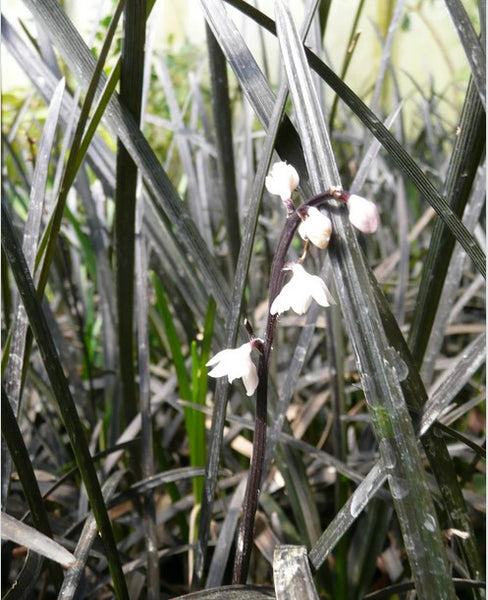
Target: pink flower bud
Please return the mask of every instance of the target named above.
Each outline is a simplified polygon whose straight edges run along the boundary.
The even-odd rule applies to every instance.
[[[347,200],[347,205],[349,212],[349,218],[351,223],[358,229],[364,233],[374,233],[378,229],[380,222],[379,212],[375,203],[365,198],[352,193]]]

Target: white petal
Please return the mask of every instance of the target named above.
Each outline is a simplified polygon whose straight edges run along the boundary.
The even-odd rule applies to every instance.
[[[312,206],[309,210],[309,218],[306,220],[309,222],[308,235],[311,242],[316,246],[322,249],[327,247],[332,231],[332,226],[331,219]],[[313,214],[310,214],[311,210]]]
[[[282,183],[277,179],[271,175],[267,175],[265,179],[265,186],[269,193],[273,195],[277,195],[281,196],[283,187]]]
[[[291,307],[294,312],[299,315],[302,315],[307,312],[311,304],[312,296],[307,293],[303,294],[299,294],[295,295],[292,301]]]
[[[318,304],[324,307],[330,306],[330,304],[335,304],[335,301],[329,291],[325,284],[321,278],[317,276],[311,276],[315,278],[311,285],[311,292],[314,299]]]
[[[307,240],[308,238],[307,230],[306,221],[302,221],[298,227],[298,232],[300,236],[303,240]]]
[[[242,376],[243,383],[246,389],[247,396],[251,396],[257,388],[259,381],[255,365],[251,361],[251,366],[250,366],[247,374]]]
[[[280,196],[283,201],[287,200],[291,197],[291,193],[295,190],[299,182],[299,177],[297,172],[293,166],[288,164],[285,162],[278,162],[273,165],[269,175],[266,177],[265,182],[266,189],[272,194]]]
[[[298,314],[304,314],[310,305],[311,301],[311,296],[304,284],[304,280],[308,275],[300,264],[293,264],[292,269],[293,275],[290,281],[284,285],[281,291],[273,302],[270,310],[271,314],[280,314],[291,308]]]
[[[219,364],[210,371],[208,373],[210,377],[221,377],[228,376],[229,374],[229,368],[227,363],[226,362],[222,362]],[[232,382],[234,378],[230,379],[229,380],[232,384]]]
[[[304,239],[308,239],[316,246],[322,249],[326,248],[328,244],[332,230],[332,224],[330,218],[314,207],[308,207],[307,216],[303,222],[299,225],[298,231],[300,236]]]
[[[226,349],[219,352],[210,359],[206,364],[206,366],[212,366],[222,361],[225,362],[228,355],[232,356],[233,349]]]
[[[305,314],[314,298],[320,306],[328,306],[335,303],[335,301],[321,278],[307,273],[300,263],[296,263],[291,266],[293,273],[292,279],[284,286],[273,302],[270,309],[271,314],[281,314],[290,308],[299,315]]]
[[[258,384],[258,377],[256,368],[251,358],[252,344],[249,342],[235,349],[227,349],[219,352],[207,362],[207,366],[215,366],[207,375],[214,377],[218,377],[227,376],[230,383],[238,378],[242,378],[245,386],[247,395],[252,395]]]
[[[284,285],[281,291],[275,299],[272,304],[269,312],[273,315],[277,313],[281,314],[286,311],[291,307],[292,298],[293,294],[293,285],[290,293],[290,287],[291,281]]]
[[[214,377],[221,377],[227,375],[230,383],[235,379],[241,377],[249,372],[250,365],[254,366],[251,360],[250,355],[252,348],[249,342],[235,349],[227,349],[218,353],[205,364],[209,366],[217,365],[207,375]]]

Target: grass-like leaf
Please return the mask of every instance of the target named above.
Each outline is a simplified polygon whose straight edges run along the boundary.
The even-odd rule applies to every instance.
[[[462,45],[471,69],[471,73],[482,105],[486,110],[486,54],[481,42],[475,31],[464,6],[460,0],[445,0],[446,5],[452,17],[453,22],[457,30]]]
[[[136,164],[123,143],[119,140],[117,154],[115,200],[115,217],[114,221],[116,277],[118,320],[119,368],[122,393],[123,412],[126,423],[130,422],[137,413],[137,404],[135,388],[134,343],[133,321],[134,313],[134,273],[136,204],[138,181],[138,172]],[[140,124],[141,113],[146,21],[146,1],[126,3],[124,9],[124,32],[121,56],[120,83],[120,100],[132,117],[136,125]],[[136,473],[140,472],[137,454],[133,463]]]
[[[212,90],[212,105],[216,138],[217,164],[221,186],[220,194],[222,201],[230,250],[229,255],[230,264],[229,272],[233,274],[238,260],[241,244],[238,215],[238,200],[235,176],[235,165],[233,147],[233,139],[231,115],[229,97],[229,87],[227,75],[227,64],[222,50],[210,28],[207,25],[207,40]]]
[[[309,2],[300,36],[281,20],[280,39],[295,88],[289,101],[287,76],[275,91],[277,41],[275,23],[244,0],[217,0],[203,0],[191,20],[207,21],[208,46],[192,35],[181,46],[163,35],[150,1],[126,7],[131,22],[118,24],[125,0],[99,10],[86,44],[57,0],[26,0],[35,21],[19,22],[22,38],[2,15],[3,47],[30,79],[31,92],[3,90],[3,200],[18,234],[45,230],[40,253],[36,244],[23,247],[27,265],[49,247],[37,296],[63,368],[77,411],[61,406],[62,383],[54,388],[31,330],[26,351],[16,351],[12,388],[22,402],[18,425],[11,410],[2,426],[10,449],[2,453],[2,496],[7,512],[45,531],[36,511],[46,508],[51,526],[74,551],[78,561],[65,572],[64,597],[79,595],[82,574],[86,595],[105,593],[111,584],[110,554],[99,550],[106,535],[89,509],[97,492],[87,490],[70,439],[74,431],[62,408],[80,421],[80,443],[89,447],[88,459],[105,480],[101,510],[109,510],[130,597],[174,594],[173,582],[196,589],[227,583],[234,559],[243,582],[251,550],[249,580],[282,580],[283,568],[270,569],[275,542],[307,547],[319,596],[361,598],[373,588],[412,576],[405,551],[392,561],[377,559],[404,545],[398,535],[433,512],[420,495],[413,509],[398,480],[411,465],[413,445],[420,451],[440,527],[463,531],[458,538],[443,539],[451,571],[444,580],[473,588],[458,594],[480,600],[482,508],[484,363],[483,288],[483,238],[484,172],[480,118],[480,69],[475,69],[484,41],[484,3],[479,6],[481,29],[479,40],[459,2],[446,0],[467,57],[445,44],[452,32],[437,29],[431,15],[448,17],[445,5],[405,13],[404,2],[391,3],[366,23],[376,39],[365,34],[349,59],[366,11],[366,2],[341,13],[338,45],[331,49],[334,4]],[[305,317],[287,314],[266,323],[266,310],[283,282],[282,260],[296,260],[303,249],[293,232],[299,217],[262,189],[275,150],[298,169],[302,181],[293,196],[333,214],[334,230],[328,255],[312,247],[303,261],[325,280],[340,304],[325,311],[313,304]],[[207,360],[211,353],[246,342],[252,330],[262,339],[256,400],[244,396],[242,383],[208,378]],[[305,200],[338,180],[338,169],[351,192],[378,199],[382,222],[376,236],[353,235],[345,210],[327,195]],[[451,74],[433,73],[430,86],[407,57],[389,51],[398,40],[415,40],[416,20],[421,19]],[[23,306],[11,267],[2,247],[3,351],[3,373],[20,332],[14,314]],[[52,564],[30,551],[24,562],[8,543],[5,552],[16,586],[6,592],[6,599],[31,594]],[[126,316],[127,336],[138,344],[121,346],[134,371],[123,368],[126,384],[134,393],[128,420],[123,415],[117,326],[119,310]],[[426,343],[421,369],[405,340],[411,324],[436,315],[420,344]],[[113,242],[120,236],[122,218],[136,249],[135,264],[122,273]],[[360,98],[353,68],[359,50],[373,51],[368,88]],[[438,241],[445,235],[457,244],[441,266]],[[387,93],[396,107],[386,120],[376,100]],[[324,124],[332,103],[334,160]],[[340,78],[317,57],[340,64],[341,47],[345,57]],[[116,277],[119,289],[134,287],[134,313],[129,296],[116,298]],[[435,294],[427,293],[433,271],[440,276]],[[144,78],[141,83],[141,44],[146,31]],[[19,480],[10,477],[10,453],[15,457]],[[399,584],[373,594],[403,593]],[[452,123],[458,123],[463,102],[462,128],[454,137]],[[48,594],[60,589],[48,572]],[[251,454],[250,482],[245,493],[247,463]],[[131,91],[142,107],[131,110]],[[346,69],[356,93],[344,84]],[[252,530],[259,496],[258,529]],[[465,96],[469,67],[473,80]],[[414,104],[419,112],[406,123]],[[143,180],[134,193],[138,172]]]
[[[37,343],[64,422],[71,441],[73,451],[90,499],[94,513],[106,547],[107,557],[116,592],[120,598],[127,598],[128,594],[110,521],[107,513],[96,472],[85,440],[84,433],[68,383],[65,376],[44,314],[37,296],[35,288],[6,208],[2,201],[2,244],[24,305],[35,339]]]
[[[344,217],[343,211],[334,209],[331,215],[336,234],[330,246],[330,253],[336,285],[340,293],[341,305],[355,351],[365,394],[370,408],[397,514],[400,522],[418,593],[421,597],[430,598],[441,590],[445,597],[455,597],[447,565],[447,560],[421,460],[415,441],[415,436],[401,389],[396,351],[389,346],[363,260],[358,249],[356,240]],[[280,1],[277,5],[277,27],[291,93],[296,111],[311,183],[313,190],[317,194],[339,183],[334,158],[312,84],[307,61],[289,14]],[[427,519],[432,527],[424,527]]]
[[[76,560],[72,553],[46,535],[3,512],[2,511],[1,518],[2,538],[10,540],[20,545],[25,546],[50,559],[62,565],[67,566],[72,565]]]
[[[104,116],[108,121],[111,129],[118,132],[119,137],[130,153],[152,193],[151,197],[156,204],[157,209],[162,211],[171,223],[180,243],[192,256],[210,292],[216,300],[218,309],[224,315],[228,302],[227,287],[224,279],[217,267],[214,259],[177,194],[172,183],[126,107],[120,103],[117,95],[113,94],[109,102]],[[39,4],[26,0],[28,7],[52,35],[55,44],[83,86],[88,86],[92,80],[94,65],[94,59],[81,37],[58,4],[52,0],[44,0]],[[98,90],[102,91],[103,83]]]
[[[45,122],[33,175],[28,215],[25,226],[22,246],[27,264],[31,272],[34,272],[35,260],[41,229],[41,220],[44,207],[44,199],[52,150],[57,129],[61,105],[65,88],[65,82],[63,78],[59,83],[54,93]],[[2,361],[2,373],[6,396],[11,404],[14,414],[18,416],[22,386],[25,379],[24,356],[29,353],[31,338],[28,334],[28,322],[23,305],[20,303],[17,308],[9,337],[6,343]],[[10,473],[8,466],[8,455],[5,455],[4,462],[2,466],[2,497],[5,502],[4,492],[7,486]],[[7,365],[3,368],[4,361]]]
[[[469,197],[474,178],[483,155],[485,146],[485,113],[472,80],[468,88],[461,118],[459,134],[456,139],[448,170],[445,187],[446,195],[454,212],[461,217]],[[435,226],[424,266],[423,277],[418,294],[417,305],[409,336],[409,343],[415,360],[420,367],[422,363],[448,267],[456,239],[445,227],[443,223],[438,221]]]
[[[76,563],[68,568],[65,575],[59,597],[65,599],[70,599],[74,597],[84,571],[91,550],[95,541],[98,532],[96,520],[92,514],[89,514],[84,525],[74,552],[76,559]],[[109,502],[121,480],[124,472],[117,472],[109,477],[102,487],[102,491],[105,501]]]
[[[2,385],[1,411],[2,425],[2,435],[5,440],[24,490],[25,495],[31,511],[33,522],[37,530],[49,538],[53,537],[47,514],[27,449],[6,391]],[[50,563],[50,571],[56,586],[60,587],[63,575],[61,569],[57,566]]]
[[[240,77],[244,89],[250,94],[253,107],[260,112],[268,126],[266,141],[255,178],[251,196],[253,200],[247,218],[234,283],[231,305],[231,311],[227,331],[227,347],[231,347],[235,344],[244,289],[248,271],[264,183],[274,145],[283,152],[289,152],[296,158],[296,162],[303,164],[301,154],[289,144],[290,126],[285,117],[282,127],[278,130],[282,117],[287,91],[285,84],[281,87],[276,102],[270,105],[271,94],[262,74],[232,22],[228,17],[222,3],[206,0],[202,4],[207,20],[235,73]],[[202,510],[200,547],[196,563],[197,570],[194,580],[197,583],[203,567],[203,551],[206,546],[207,519],[210,514],[209,507],[206,503],[212,501],[215,489],[219,451],[224,422],[227,385],[225,381],[221,380],[217,383],[216,394],[216,408],[214,412],[211,433],[212,445],[210,453],[206,481],[207,487]],[[306,485],[301,476],[302,471],[297,467],[298,480],[289,479],[290,484],[302,488],[302,492],[306,494]],[[293,502],[294,506],[299,513],[304,506],[303,502]],[[315,518],[311,520],[302,518],[306,528],[316,522]],[[309,28],[309,19],[304,26],[304,32]],[[288,453],[288,461],[295,462],[292,456]],[[309,15],[313,14],[312,6]]]
[[[413,182],[421,194],[431,205],[472,259],[481,274],[486,275],[486,269],[484,253],[474,237],[463,225],[459,219],[407,151],[383,125],[377,117],[343,81],[309,49],[305,49],[306,56],[311,68],[316,71],[341,98],[361,121],[382,144],[389,153],[394,164],[407,178]],[[274,22],[268,17],[242,0],[225,0],[255,20],[263,27],[275,35],[276,29]],[[285,153],[281,155],[299,168],[299,164],[293,162],[293,157]]]
[[[135,262],[136,290],[135,310],[137,327],[137,336],[139,388],[138,392],[141,421],[141,476],[148,479],[154,475],[153,426],[151,410],[150,375],[149,324],[149,312],[148,287],[149,283],[146,239],[142,232],[143,210],[142,201],[136,214],[134,258]],[[156,521],[156,506],[155,497],[150,493],[143,495],[144,513],[144,529],[146,534],[148,585],[148,596],[157,597],[159,588],[159,562],[157,550],[158,544]]]

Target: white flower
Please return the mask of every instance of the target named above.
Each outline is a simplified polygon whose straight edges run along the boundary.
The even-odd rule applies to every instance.
[[[326,248],[329,242],[332,231],[332,224],[330,218],[314,207],[307,207],[305,219],[300,224],[298,228],[299,235],[305,240],[310,240],[311,243],[322,249]]]
[[[252,396],[259,382],[256,368],[251,359],[251,353],[253,345],[251,341],[235,349],[227,349],[219,352],[206,363],[206,366],[215,366],[207,375],[215,378],[227,376],[230,384],[235,379],[242,378],[248,396]]]
[[[376,205],[372,201],[352,193],[347,200],[347,205],[349,212],[349,220],[354,226],[364,233],[374,233],[378,229],[380,222],[379,212]]]
[[[299,183],[299,177],[295,168],[285,162],[278,162],[273,164],[270,174],[266,177],[265,184],[266,188],[271,194],[280,196],[283,202],[285,202],[291,198],[291,194],[297,187]]]
[[[315,299],[318,304],[325,307],[336,303],[331,295],[324,282],[320,277],[308,274],[302,266],[296,262],[284,268],[292,269],[293,274],[292,278],[288,283],[284,285],[281,291],[272,303],[270,310],[271,314],[280,314],[291,308],[298,314],[301,315],[305,313],[311,304],[312,299]]]

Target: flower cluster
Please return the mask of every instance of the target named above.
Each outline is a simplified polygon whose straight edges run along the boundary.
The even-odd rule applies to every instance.
[[[296,211],[301,220],[297,232],[305,242],[305,251],[297,263],[286,263],[282,269],[292,271],[292,276],[273,300],[270,307],[270,315],[281,314],[290,309],[302,316],[309,308],[313,299],[321,306],[326,307],[336,303],[321,277],[309,274],[301,264],[306,256],[306,251],[310,243],[321,249],[327,248],[332,232],[332,223],[329,217],[316,207],[305,204]],[[242,378],[247,394],[252,396],[259,382],[256,368],[251,358],[252,347],[262,347],[263,341],[252,336],[250,341],[235,349],[227,349],[220,352],[207,362],[207,366],[215,367],[208,374],[213,377],[227,376],[230,383],[235,379]],[[346,202],[350,222],[363,233],[373,233],[378,229],[380,221],[378,209],[374,203],[364,197],[334,188],[330,192],[330,197]],[[272,194],[280,196],[290,216],[296,210],[290,197],[299,184],[299,176],[294,167],[283,161],[274,164],[265,182],[267,190]]]

